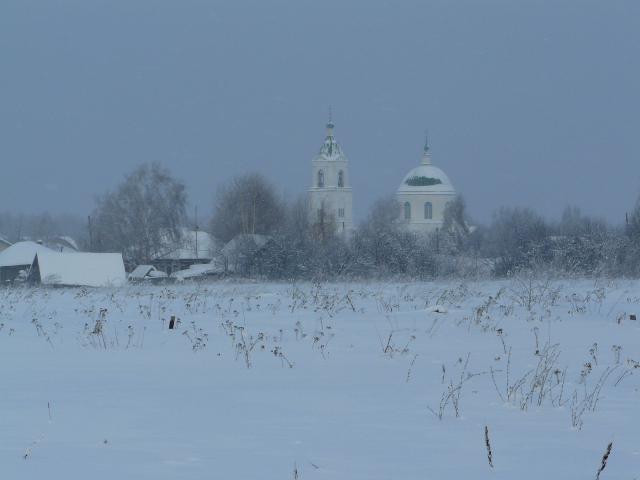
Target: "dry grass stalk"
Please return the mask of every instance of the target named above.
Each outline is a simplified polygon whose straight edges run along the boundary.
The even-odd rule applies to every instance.
[[[606,467],[608,459],[611,453],[613,443],[611,442],[610,442],[607,447],[605,452],[601,460],[601,464],[599,468],[596,476],[596,480],[599,480],[601,474]]]
[[[485,426],[485,444],[487,451],[487,456],[489,465],[492,469],[494,467],[493,463],[493,459],[491,446],[490,442],[488,426]]]

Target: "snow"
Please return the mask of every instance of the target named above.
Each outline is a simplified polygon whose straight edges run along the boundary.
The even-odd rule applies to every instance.
[[[171,277],[181,281],[190,278],[194,278],[209,275],[221,274],[225,272],[224,262],[219,259],[215,259],[210,262],[203,264],[195,264],[186,269],[181,270],[173,273]]]
[[[52,252],[49,248],[31,241],[22,241],[14,244],[0,253],[0,267],[27,265],[31,265],[37,253]]]
[[[49,285],[84,286],[95,287],[123,285],[126,281],[126,277],[122,255],[118,253],[72,253],[50,252],[39,252],[34,261],[34,266],[37,262],[40,276],[39,280],[42,284]]]
[[[118,288],[80,289],[0,289],[0,348],[6,361],[0,362],[0,462],[3,478],[62,478],[88,476],[94,480],[121,478],[154,479],[294,479],[294,464],[300,480],[467,479],[594,479],[608,442],[614,445],[601,479],[633,479],[640,471],[640,323],[629,318],[640,311],[640,281],[550,281],[519,279],[497,282],[318,284],[212,283],[171,285],[130,285]],[[438,419],[439,406],[451,385],[460,393],[456,408],[449,400]],[[602,384],[595,408],[579,412],[583,399]],[[488,428],[494,467],[488,465],[484,432]],[[168,330],[169,317],[178,317],[177,329]],[[572,412],[580,417],[582,425],[573,425]]]
[[[167,273],[157,270],[154,266],[150,265],[139,265],[130,273],[128,277],[132,280],[142,280],[146,278],[167,278]]]
[[[130,280],[131,279],[142,279],[146,277],[149,273],[150,272],[156,268],[151,265],[138,265],[129,275]]]

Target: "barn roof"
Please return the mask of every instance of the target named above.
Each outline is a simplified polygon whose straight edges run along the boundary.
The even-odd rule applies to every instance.
[[[28,265],[32,264],[37,253],[46,252],[50,252],[50,249],[37,243],[30,241],[21,241],[12,245],[0,253],[0,267],[4,267]]]
[[[32,269],[32,275],[35,271],[39,271],[39,280],[42,284],[53,285],[98,287],[105,286],[118,286],[126,283],[126,277],[122,255],[118,253],[67,253],[47,251],[37,253]]]

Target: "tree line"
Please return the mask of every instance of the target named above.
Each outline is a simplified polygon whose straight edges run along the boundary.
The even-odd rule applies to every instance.
[[[562,274],[588,276],[602,275],[635,277],[640,275],[640,203],[636,204],[624,225],[616,226],[584,214],[574,207],[567,207],[558,221],[549,221],[531,209],[504,207],[497,211],[489,224],[470,227],[473,223],[467,216],[463,199],[459,197],[446,206],[443,229],[428,235],[409,233],[397,219],[400,209],[393,197],[382,198],[374,204],[365,220],[347,237],[337,234],[330,222],[320,225],[310,223],[306,196],[287,201],[277,194],[277,188],[260,174],[246,174],[236,178],[218,190],[212,206],[211,221],[204,227],[217,239],[224,243],[239,235],[269,235],[269,243],[259,250],[247,245],[240,274],[276,279],[358,278],[386,278],[397,277],[427,279],[440,277],[489,276],[505,277],[524,271],[552,270]],[[86,233],[80,239],[87,251],[121,251],[129,264],[147,263],[170,242],[179,242],[182,227],[194,226],[187,214],[187,190],[185,185],[158,163],[143,165],[128,174],[117,188],[98,197]],[[31,220],[33,233],[42,233],[43,229],[60,235],[64,226],[71,229],[67,233],[78,232],[78,225],[67,217],[57,227],[51,216]],[[0,215],[0,232],[6,231],[7,225],[15,227],[16,218]]]

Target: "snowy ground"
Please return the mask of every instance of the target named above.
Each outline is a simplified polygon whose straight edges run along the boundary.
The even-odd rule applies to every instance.
[[[640,321],[629,320],[629,314],[640,314],[640,283],[627,281],[520,281],[509,282],[396,284],[219,284],[168,286],[131,286],[119,289],[0,289],[0,472],[5,479],[294,479],[336,479],[594,479],[608,443],[614,442],[602,479],[640,479]],[[489,467],[484,426],[488,429],[494,467]],[[180,318],[176,330],[169,330],[170,315]]]

